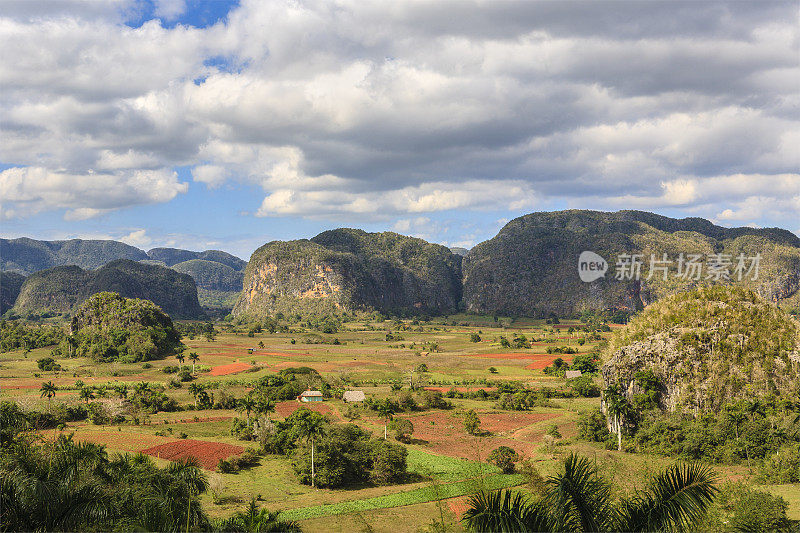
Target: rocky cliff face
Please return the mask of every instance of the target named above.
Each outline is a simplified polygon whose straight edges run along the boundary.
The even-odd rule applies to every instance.
[[[662,386],[661,407],[667,411],[716,409],[730,400],[774,393],[796,398],[800,391],[800,324],[778,308],[745,289],[717,286],[672,296],[654,304],[632,320],[628,327],[614,336],[609,345],[602,371],[606,386],[617,386],[630,399],[640,391],[635,379],[637,372],[651,369]]]
[[[769,301],[783,300],[789,306],[800,306],[800,238],[787,231],[778,229],[722,228],[702,219],[676,219],[635,211],[609,213],[590,211],[563,211],[548,213],[535,213],[512,220],[492,239],[476,246],[465,256],[463,286],[464,304],[467,310],[480,313],[537,316],[557,315],[566,316],[583,310],[612,308],[634,310],[668,295],[709,283],[704,277],[698,281],[675,278],[678,257],[698,254],[705,260],[712,254],[752,257],[761,253],[759,279],[734,283],[753,289]],[[578,274],[578,258],[582,251],[594,251],[610,264],[605,276],[589,283],[582,282]],[[643,262],[640,280],[615,280],[615,260],[621,254],[641,254]],[[660,271],[647,280],[651,255],[661,259],[665,253],[672,262],[667,280],[663,280]]]
[[[446,248],[420,240],[391,233],[368,233],[358,230],[332,230],[309,240],[268,243],[253,254],[245,272],[244,289],[234,310],[235,315],[260,315],[278,312],[291,313],[322,313],[364,310],[375,310],[401,314],[454,312],[457,308],[460,297],[460,260]]]
[[[64,266],[38,272],[25,279],[13,310],[20,314],[48,312],[57,313],[71,312],[93,294],[106,291],[115,292],[125,297],[149,300],[162,308],[164,312],[179,318],[201,318],[204,314],[199,304],[194,280],[189,276],[162,266],[144,264],[128,260],[117,260],[95,270],[84,270],[76,266]]]

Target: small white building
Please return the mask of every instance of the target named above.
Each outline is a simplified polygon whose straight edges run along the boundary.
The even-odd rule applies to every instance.
[[[366,399],[364,391],[345,391],[342,398],[344,402],[348,403],[355,402],[362,402]]]
[[[313,390],[306,390],[297,397],[297,400],[301,402],[323,402],[323,396],[322,392]]]
[[[566,371],[565,372],[565,378],[567,379],[571,379],[579,377],[583,374],[580,370],[568,370]]]

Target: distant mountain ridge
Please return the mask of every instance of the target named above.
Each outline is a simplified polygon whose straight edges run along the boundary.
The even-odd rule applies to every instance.
[[[193,277],[204,306],[233,310],[238,315],[305,312],[326,313],[360,309],[407,315],[444,314],[464,310],[475,313],[515,316],[568,316],[589,309],[635,310],[663,297],[710,283],[706,280],[647,278],[648,258],[666,255],[672,260],[692,254],[707,258],[715,254],[761,256],[759,279],[733,283],[751,289],[763,298],[800,308],[800,236],[779,228],[725,228],[700,218],[675,219],[643,211],[606,212],[582,210],[531,213],[509,221],[496,236],[468,250],[447,247],[391,232],[374,233],[344,228],[323,232],[309,240],[273,241],[254,251],[248,263],[222,251],[195,252],[171,248],[155,248],[147,252],[113,241],[37,241],[30,239],[0,239],[1,269],[25,272],[43,265],[73,260],[90,269],[115,254],[129,255],[141,263],[163,265]],[[579,280],[577,260],[582,251],[594,251],[610,264],[605,276],[588,283]],[[616,280],[614,275],[615,259],[622,254],[639,254],[643,259],[641,279]],[[19,280],[10,278],[3,291],[4,303],[11,300]]]
[[[242,288],[243,272],[247,262],[221,250],[208,250],[200,252],[171,248],[154,248],[146,252],[138,248],[114,240],[86,240],[76,239],[61,241],[44,241],[26,238],[0,239],[0,271],[8,273],[13,272],[26,276],[55,267],[72,265],[89,270],[97,269],[115,260],[126,259],[148,264],[163,265],[188,274],[194,278],[201,293],[203,304],[217,308],[216,302],[220,301],[232,303]],[[9,288],[3,290],[2,312],[13,306],[19,288],[15,278],[9,278]]]
[[[28,277],[22,284],[13,309],[18,314],[49,312],[54,313],[69,313],[75,310],[88,298],[100,292],[115,292],[127,298],[136,298],[150,300],[168,314],[177,318],[195,319],[204,317],[204,313],[198,301],[196,285],[191,277],[163,266],[146,264],[125,259],[110,262],[97,270],[85,270],[75,266],[61,266],[37,272]]]

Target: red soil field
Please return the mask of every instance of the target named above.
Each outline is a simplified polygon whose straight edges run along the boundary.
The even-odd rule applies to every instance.
[[[447,503],[450,510],[455,516],[457,520],[460,520],[463,514],[467,511],[468,507],[468,503],[469,497],[465,496],[459,496],[461,497],[452,498],[447,500]]]
[[[240,454],[244,452],[244,448],[239,446],[224,443],[194,440],[190,439],[184,439],[162,444],[149,448],[141,450],[142,453],[163,459],[172,460],[176,460],[186,458],[192,456],[197,458],[200,462],[203,468],[210,470],[215,470],[219,459],[226,459],[231,456]]]
[[[559,357],[566,362],[571,363],[575,354],[552,354],[554,355],[541,356],[536,360],[525,367],[526,369],[531,370],[539,370],[543,369],[551,364]]]
[[[419,415],[406,417],[414,423],[414,431],[412,438],[427,441],[425,448],[432,452],[450,456],[483,461],[491,450],[503,445],[511,447],[524,455],[530,453],[539,445],[539,441],[531,439],[520,440],[496,435],[501,432],[512,432],[537,422],[559,417],[555,414],[529,413],[478,413],[482,429],[494,432],[495,436],[479,438],[467,434],[461,418],[452,416],[451,412],[432,412]],[[375,419],[375,423],[383,425],[382,421]]]
[[[224,365],[213,367],[209,374],[209,375],[214,376],[219,376],[232,374],[244,371],[250,369],[251,365],[241,362],[237,362]]]

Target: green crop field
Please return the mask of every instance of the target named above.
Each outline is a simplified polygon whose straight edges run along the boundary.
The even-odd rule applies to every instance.
[[[280,375],[289,368],[309,367],[317,374],[297,375],[302,389],[319,387],[324,382],[334,391],[361,389],[369,400],[380,401],[410,394],[422,405],[427,389],[443,392],[449,409],[431,408],[395,416],[410,420],[415,427],[408,443],[400,444],[389,430],[389,440],[407,448],[407,479],[389,484],[364,483],[343,489],[310,487],[299,479],[288,456],[261,452],[257,463],[234,473],[207,468],[211,488],[199,498],[211,519],[222,518],[245,508],[251,499],[310,529],[342,530],[369,527],[376,531],[417,531],[435,521],[460,530],[458,501],[480,489],[493,489],[523,485],[528,479],[520,473],[504,474],[485,459],[498,446],[509,446],[545,477],[557,471],[560,460],[573,450],[593,458],[609,477],[627,487],[640,486],[657,467],[672,464],[670,457],[656,458],[608,450],[603,445],[577,440],[578,414],[599,407],[598,397],[554,397],[523,412],[500,408],[496,399],[484,399],[471,394],[479,389],[491,391],[508,382],[536,390],[571,391],[563,376],[546,374],[543,369],[560,357],[570,362],[572,354],[548,353],[548,348],[569,347],[582,354],[592,351],[609,333],[594,339],[581,332],[568,332],[568,327],[581,328],[578,320],[554,327],[539,320],[517,320],[467,315],[456,315],[419,324],[411,321],[347,322],[335,333],[324,334],[314,329],[295,325],[290,332],[252,333],[221,324],[213,341],[200,335],[183,338],[187,353],[198,353],[192,382],[176,384],[174,367],[193,369],[190,360],[181,364],[173,357],[141,363],[99,363],[87,358],[56,358],[61,370],[45,372],[36,361],[50,355],[51,347],[0,353],[1,399],[16,401],[24,410],[48,411],[48,400],[39,394],[42,382],[52,382],[57,388],[52,404],[87,405],[80,395],[81,387],[92,387],[96,393],[90,402],[103,404],[124,417],[118,422],[81,420],[39,433],[46,438],[62,431],[77,440],[105,444],[109,452],[132,453],[195,442],[202,451],[226,444],[260,452],[260,442],[241,440],[231,432],[234,418],[245,419],[245,413],[232,407],[196,409],[190,383],[201,384],[214,399],[245,396],[261,378]],[[375,412],[343,403],[337,392],[315,407],[333,424],[353,423],[378,440],[383,438],[385,422]],[[135,411],[113,388],[125,383],[130,391],[144,383],[175,400],[178,409],[167,412]],[[764,485],[764,489],[789,501],[788,516],[800,519],[800,486]],[[754,472],[740,466],[718,466],[722,480],[756,483]],[[279,401],[269,418],[279,422],[300,406],[295,400]],[[483,430],[477,437],[467,434],[463,420],[467,410],[476,411]],[[530,348],[502,346],[501,340],[523,335],[535,341]],[[158,464],[168,464],[160,453],[152,455]],[[473,333],[480,335],[480,342],[470,341]]]

